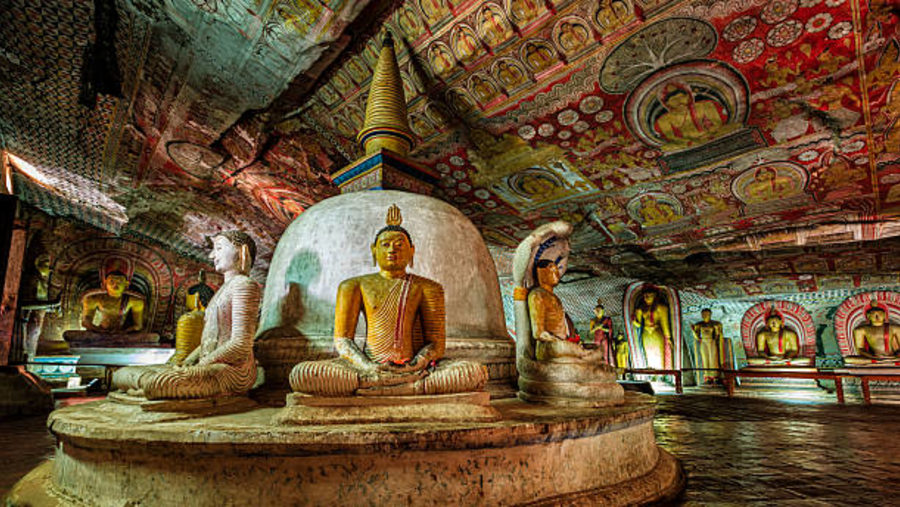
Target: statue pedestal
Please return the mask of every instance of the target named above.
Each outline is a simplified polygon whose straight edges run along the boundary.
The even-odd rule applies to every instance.
[[[419,396],[376,396],[320,397],[297,393],[287,394],[287,405],[275,418],[275,423],[304,425],[418,422],[481,422],[500,420],[500,415],[490,404],[490,394],[486,392],[472,392],[455,394]]]
[[[246,411],[256,407],[256,403],[245,396],[224,396],[209,398],[174,400],[152,400],[119,392],[110,392],[107,397],[108,401],[127,406],[138,407],[143,412],[161,414],[153,420],[171,420],[192,417],[205,417]]]
[[[758,357],[747,358],[749,368],[768,367],[807,367],[814,366],[814,359],[807,357],[800,357],[788,359],[774,359]]]
[[[64,340],[73,348],[103,348],[108,347],[113,348],[135,346],[145,346],[159,343],[159,335],[155,333],[99,333],[91,331],[69,330],[63,333]]]
[[[629,393],[623,405],[602,409],[578,409],[529,405],[513,398],[491,402],[502,418],[493,422],[314,425],[276,425],[271,422],[281,409],[264,407],[237,414],[162,422],[135,421],[142,408],[101,401],[63,408],[51,414],[47,425],[59,440],[55,457],[35,469],[15,486],[6,500],[13,505],[65,505],[85,501],[98,505],[128,504],[217,506],[223,503],[239,505],[488,505],[530,503],[632,505],[672,499],[684,486],[684,475],[678,461],[655,444],[653,429],[654,401],[648,396]]]

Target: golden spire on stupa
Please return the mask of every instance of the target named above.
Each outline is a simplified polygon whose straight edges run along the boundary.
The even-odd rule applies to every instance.
[[[413,137],[409,125],[402,80],[394,49],[394,42],[390,32],[386,32],[380,54],[372,78],[368,97],[364,124],[356,139],[368,156],[385,148],[404,157],[408,154],[413,144]]]

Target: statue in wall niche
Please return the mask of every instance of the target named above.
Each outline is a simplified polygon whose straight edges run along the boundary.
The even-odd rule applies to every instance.
[[[756,334],[757,351],[760,356],[770,361],[788,360],[798,357],[800,352],[799,336],[795,331],[784,325],[784,319],[778,311],[774,308],[766,315],[765,327]],[[755,363],[754,358],[750,358],[751,364]]]
[[[708,307],[701,310],[701,321],[693,324],[691,328],[695,340],[698,344],[698,348],[700,357],[701,367],[705,369],[703,373],[703,378],[705,383],[715,383],[721,374],[717,371],[709,371],[709,369],[722,369],[720,353],[723,339],[723,327],[720,321],[711,320],[712,312]]]
[[[591,344],[581,344],[559,298],[554,292],[567,265],[569,249],[568,239],[572,232],[572,225],[562,220],[540,226],[518,246],[515,256],[513,274],[516,286],[514,294],[517,346],[517,368],[519,372],[519,397],[526,401],[575,406],[600,406],[620,403],[623,398],[622,388],[617,384],[615,370],[607,362],[607,353]],[[592,329],[606,327],[598,322]],[[611,336],[611,325],[608,329]]]
[[[224,283],[210,300],[206,308],[200,345],[179,364],[124,367],[113,374],[113,387],[132,396],[144,397],[149,400],[201,398],[244,394],[253,387],[257,378],[257,368],[253,353],[253,338],[256,332],[260,292],[260,286],[248,276],[256,253],[255,243],[251,237],[242,231],[225,231],[212,238],[212,251],[210,255],[216,270],[224,275]]]
[[[200,345],[204,323],[205,310],[214,294],[214,289],[205,283],[205,273],[200,271],[197,283],[188,288],[185,298],[185,305],[188,311],[179,318],[176,325],[175,345],[176,351],[168,363],[175,364],[180,364]]]
[[[893,365],[896,361],[900,360],[900,326],[890,323],[888,309],[874,301],[865,311],[865,315],[867,322],[856,327],[853,331],[854,344],[858,355],[845,357],[845,363],[852,364],[869,364],[883,362]]]
[[[72,345],[82,345],[87,346],[109,342],[157,342],[159,338],[155,333],[142,333],[145,323],[144,315],[146,303],[144,296],[129,289],[134,272],[133,261],[122,257],[110,256],[103,261],[100,273],[103,287],[87,292],[82,298],[81,324],[85,331],[64,331],[64,339]]]
[[[638,343],[642,346],[647,366],[652,369],[669,369],[673,367],[671,327],[669,307],[664,298],[656,288],[651,287],[644,290],[636,302],[633,314],[633,325],[639,337]]]
[[[619,368],[627,368],[629,363],[629,348],[628,341],[623,332],[620,332],[616,337],[615,349],[616,355],[615,357],[616,361],[616,366]]]
[[[334,346],[340,357],[330,360],[300,362],[294,367],[289,378],[293,392],[316,396],[398,396],[452,394],[482,390],[488,379],[486,367],[471,361],[443,359],[445,348],[445,313],[444,292],[440,283],[406,272],[413,264],[415,249],[408,231],[401,226],[402,220],[400,209],[394,204],[388,211],[385,227],[378,231],[370,248],[378,272],[344,280],[338,287],[334,321]],[[364,314],[366,325],[365,347],[361,350],[353,340],[360,312]]]
[[[593,335],[593,341],[594,347],[601,351],[605,362],[613,366],[617,365],[616,358],[616,344],[613,335],[613,326],[612,319],[608,316],[604,316],[605,310],[602,302],[599,298],[594,309],[595,317],[590,320],[590,331]]]

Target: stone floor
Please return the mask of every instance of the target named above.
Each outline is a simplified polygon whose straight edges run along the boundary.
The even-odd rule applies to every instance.
[[[659,395],[659,410],[655,424],[658,442],[682,460],[688,475],[688,485],[680,505],[900,505],[900,440],[897,429],[900,424],[900,406],[865,406],[857,404],[838,405],[829,396],[810,402],[787,402],[769,398],[740,397],[729,399],[715,391],[695,390],[681,396]],[[42,416],[0,421],[0,498],[22,476],[52,453],[54,442],[46,430]]]

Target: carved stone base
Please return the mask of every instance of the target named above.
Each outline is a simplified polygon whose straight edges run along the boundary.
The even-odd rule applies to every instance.
[[[159,343],[159,335],[155,333],[112,333],[108,334],[89,331],[68,330],[63,333],[63,337],[68,344],[72,347],[114,347],[145,346]]]
[[[815,361],[811,358],[805,357],[798,357],[800,358],[782,359],[758,358],[747,358],[748,364],[752,367],[790,366],[813,366]]]
[[[419,422],[486,422],[498,420],[501,416],[490,404],[490,395],[486,392],[473,392],[456,394],[420,396],[376,396],[320,397],[297,393],[287,394],[286,407],[274,418],[274,422],[281,424],[297,424],[302,425]]]
[[[684,476],[678,461],[655,445],[653,429],[654,402],[650,397],[629,393],[623,406],[596,409],[538,406],[511,399],[495,401],[491,404],[502,416],[496,422],[332,425],[273,425],[271,421],[279,409],[265,407],[238,414],[161,422],[132,420],[134,407],[103,401],[63,408],[51,414],[47,425],[59,442],[56,455],[21,480],[7,495],[8,505],[171,505],[216,506],[226,502],[235,505],[334,505],[336,501],[348,505],[640,505],[672,499],[683,487]]]
[[[858,356],[847,356],[843,358],[846,365],[851,365],[856,368],[875,367],[889,367],[900,366],[900,358],[895,357],[889,358],[881,358],[877,359]]]
[[[116,404],[123,405],[136,408],[145,413],[168,414],[181,414],[194,417],[205,417],[216,415],[230,414],[249,410],[258,406],[255,402],[244,396],[225,396],[209,398],[189,399],[178,400],[174,399],[166,400],[148,400],[142,397],[130,395],[122,392],[112,392],[107,395],[107,400]]]

